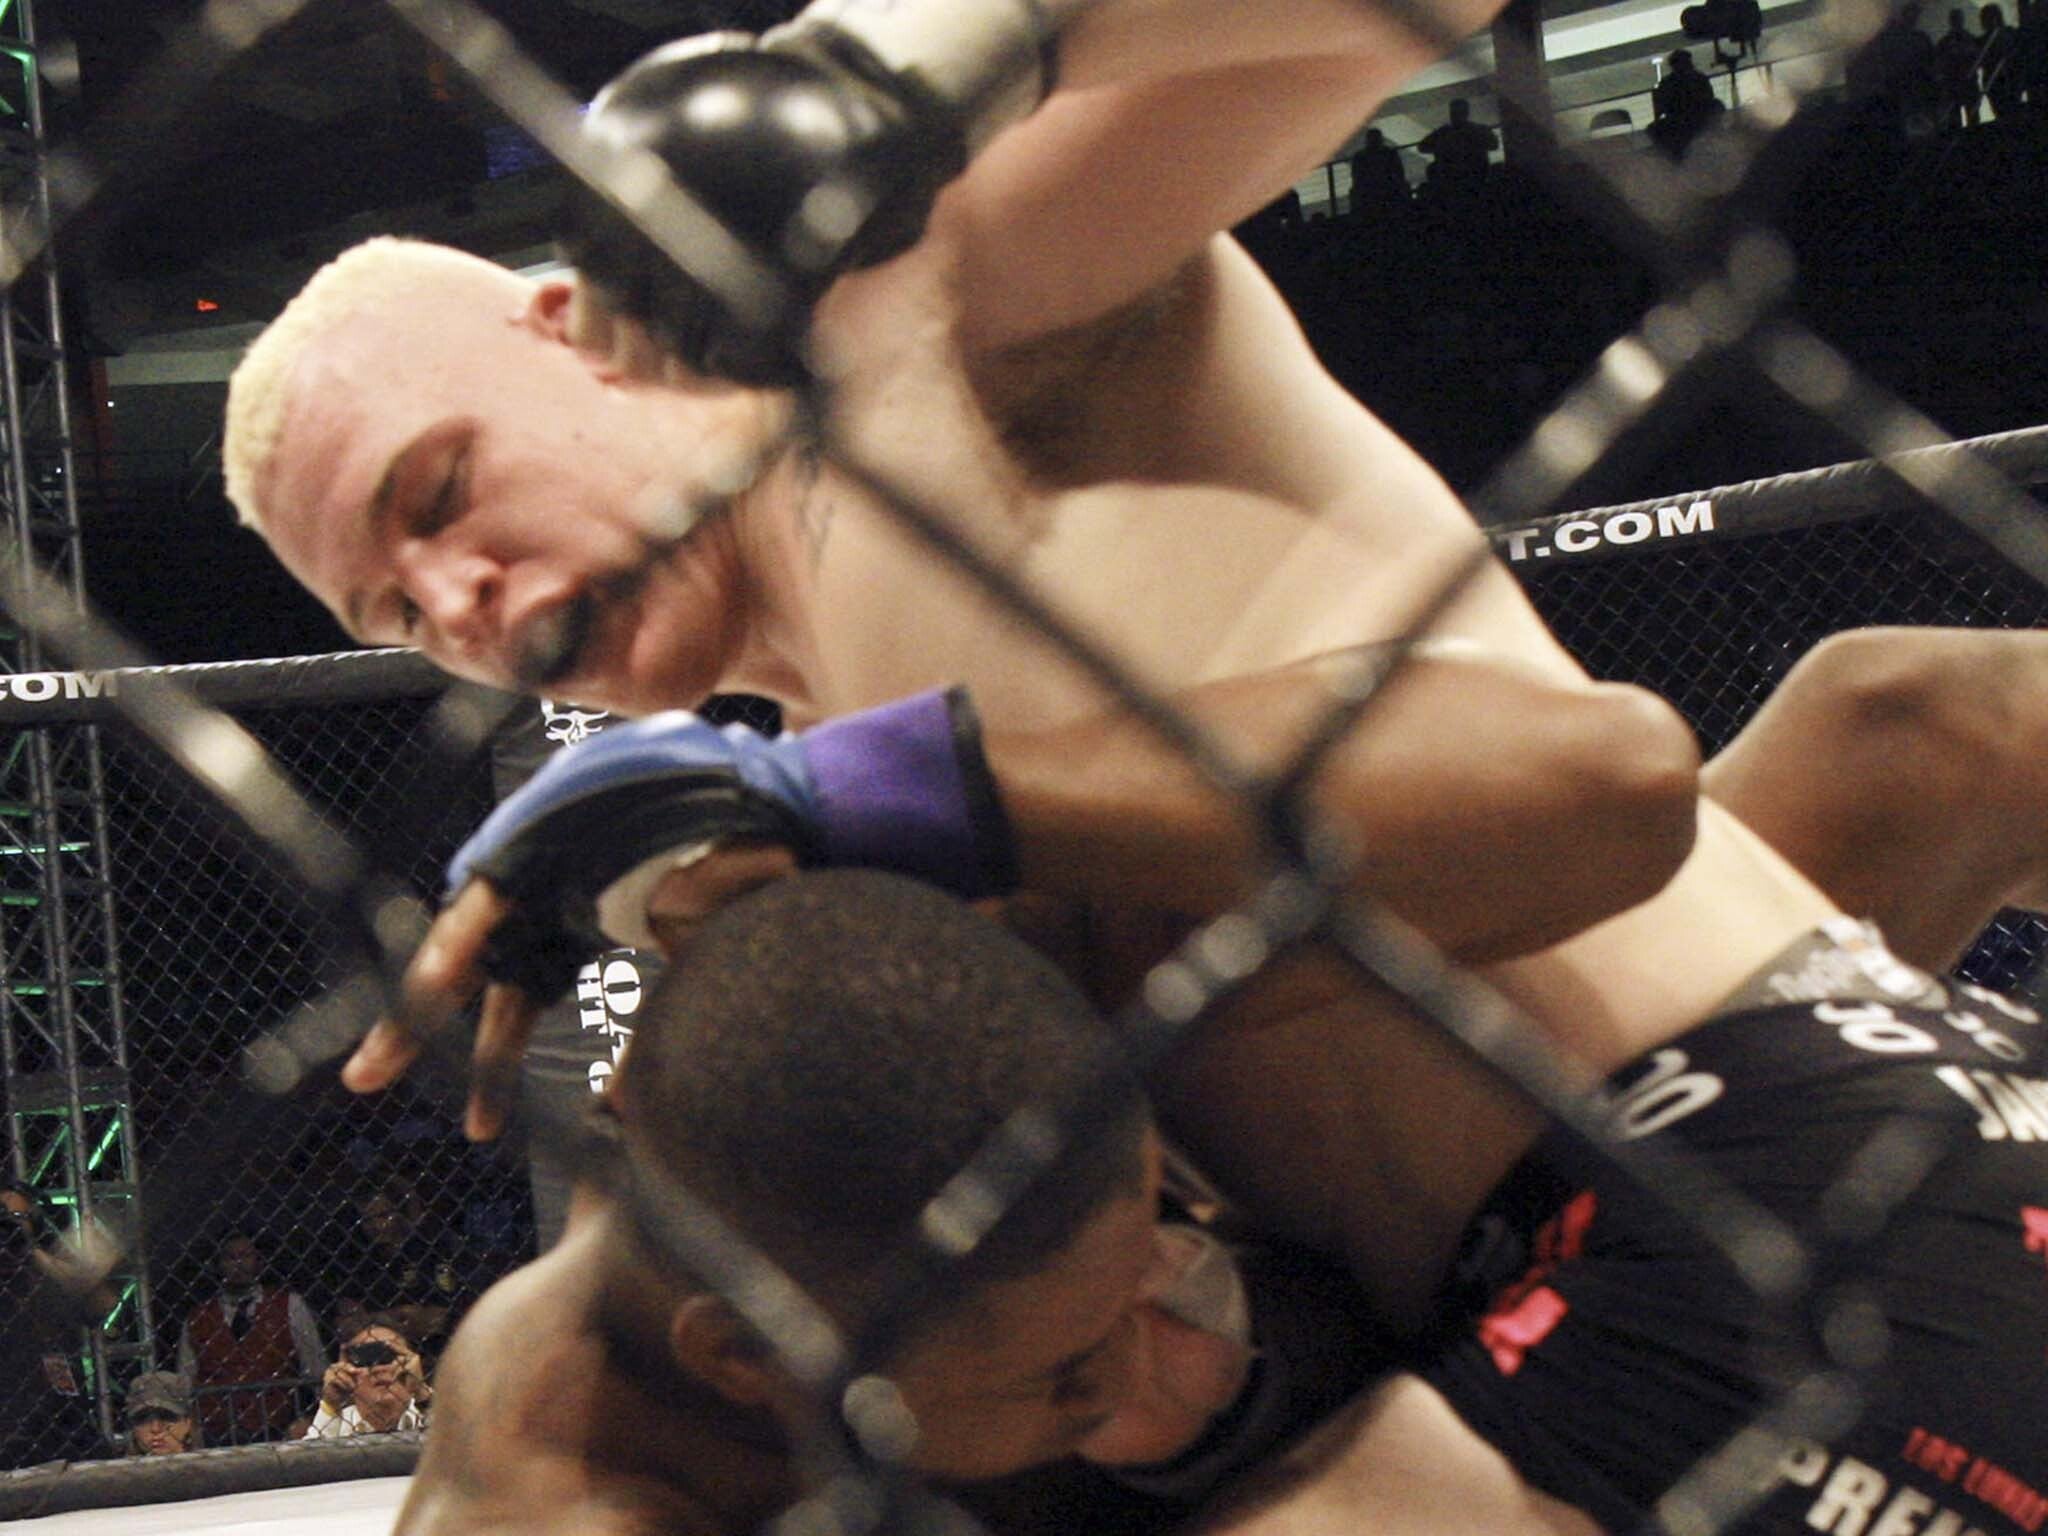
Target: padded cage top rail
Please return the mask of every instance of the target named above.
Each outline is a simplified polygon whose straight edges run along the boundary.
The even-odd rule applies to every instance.
[[[282,1442],[203,1450],[170,1457],[134,1457],[98,1462],[62,1463],[0,1473],[0,1521],[13,1521],[83,1510],[165,1503],[280,1488],[316,1486],[365,1478],[410,1475],[421,1451],[421,1432],[406,1431],[351,1439]]]
[[[1564,513],[1487,530],[1497,553],[1512,566],[1551,565],[1653,551],[1670,553],[1675,546],[1710,540],[1745,537],[1915,510],[1930,505],[1886,460],[1861,460],[1628,503]],[[1937,464],[1944,456],[1973,455],[2022,487],[2048,483],[2048,425],[1917,449],[1898,458]]]
[[[1908,512],[1928,504],[1885,460],[1867,459],[1621,504],[1578,510],[1488,530],[1495,552],[1512,567],[1547,567],[1646,552],[1673,553],[1677,547]],[[454,682],[413,649],[385,648],[304,656],[158,666],[0,674],[0,725],[23,727],[69,723],[112,723],[126,717],[118,701],[146,694],[161,683],[180,684],[201,702],[218,707],[286,707],[435,697]],[[1914,451],[1899,458],[1933,462],[1945,455],[1970,454],[2023,486],[2048,484],[2048,426],[2037,426]]]
[[[414,650],[389,648],[294,657],[173,665],[0,674],[0,724],[26,727],[62,723],[111,723],[127,718],[120,701],[133,701],[169,684],[181,687],[203,704],[221,708],[319,706],[438,696],[450,688],[454,681]]]

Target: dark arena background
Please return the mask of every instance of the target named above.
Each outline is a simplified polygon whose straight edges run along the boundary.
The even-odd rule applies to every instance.
[[[0,713],[0,1019],[8,1175],[35,1191],[47,1235],[96,1230],[115,1248],[95,1325],[35,1334],[9,1292],[0,1403],[0,1518],[350,1476],[357,1468],[298,1470],[275,1447],[314,1403],[305,1369],[206,1388],[199,1408],[209,1446],[272,1449],[197,1459],[187,1482],[117,1483],[84,1464],[121,1454],[123,1390],[141,1372],[178,1369],[186,1320],[217,1291],[222,1246],[253,1238],[267,1283],[301,1294],[330,1358],[339,1317],[377,1275],[456,1313],[560,1222],[562,1129],[611,1069],[652,962],[619,954],[593,964],[541,1043],[526,1090],[541,1132],[474,1147],[459,1135],[460,1078],[447,1063],[371,1100],[342,1092],[334,1063],[397,939],[363,918],[365,890],[434,899],[445,860],[494,800],[493,772],[582,733],[573,717],[451,688],[407,653],[355,653],[228,512],[217,463],[222,366],[317,264],[370,232],[421,233],[519,264],[542,261],[564,176],[510,103],[422,39],[498,18],[521,50],[581,99],[657,40],[718,26],[764,27],[793,7],[656,1],[438,6],[0,0],[0,184],[7,194],[8,560],[45,573],[8,603]],[[2048,608],[2048,539],[2037,495],[2048,455],[2048,93],[1966,122],[1872,85],[1856,63],[1883,10],[1799,3],[1768,11],[1764,44],[1716,86],[1737,108],[1677,160],[1648,135],[1650,60],[1685,40],[1655,27],[1549,80],[1551,134],[1496,66],[1513,31],[1600,10],[1518,1],[1488,57],[1392,108],[1387,123],[1434,122],[1456,92],[1512,127],[1480,186],[1367,205],[1350,145],[1239,235],[1283,288],[1326,364],[1466,494],[1547,620],[1595,676],[1640,682],[1675,702],[1713,752],[1821,638],[1865,624],[2039,627]],[[192,764],[215,709],[244,729],[321,830]],[[2011,912],[1980,941],[1965,973],[2026,995],[2036,988],[2042,924]],[[772,729],[772,707],[737,698],[718,711]],[[372,1476],[403,1471],[410,1446],[359,1465]],[[1415,172],[1413,134],[1388,132]]]

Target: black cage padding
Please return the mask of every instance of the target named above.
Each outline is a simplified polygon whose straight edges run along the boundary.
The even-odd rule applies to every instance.
[[[337,1440],[312,1440],[208,1450],[170,1456],[53,1464],[0,1474],[0,1522],[87,1510],[189,1501],[203,1498],[412,1474],[420,1456],[420,1432],[396,1432]]]

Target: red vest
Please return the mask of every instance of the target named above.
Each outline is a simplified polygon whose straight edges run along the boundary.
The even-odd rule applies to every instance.
[[[301,1367],[289,1326],[289,1292],[272,1288],[262,1296],[244,1336],[237,1339],[217,1297],[194,1310],[187,1329],[196,1361],[197,1387],[217,1387],[237,1383],[267,1381],[298,1376]],[[209,1445],[218,1446],[278,1438],[293,1418],[294,1400],[290,1391],[278,1389],[266,1392],[211,1393],[198,1397],[198,1413]]]

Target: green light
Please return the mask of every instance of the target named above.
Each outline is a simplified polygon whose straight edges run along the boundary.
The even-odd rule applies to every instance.
[[[123,1286],[113,1308],[108,1312],[101,1326],[106,1330],[112,1331],[121,1315],[138,1292],[138,1282],[131,1280]]]
[[[16,997],[40,997],[50,995],[52,989],[46,984],[38,982],[8,983],[4,989],[8,995]],[[105,977],[74,977],[71,984],[74,989],[99,988],[107,985]]]
[[[111,1121],[107,1130],[88,1161],[87,1169],[89,1173],[97,1170],[99,1165],[119,1137],[122,1121],[118,1116]]]

